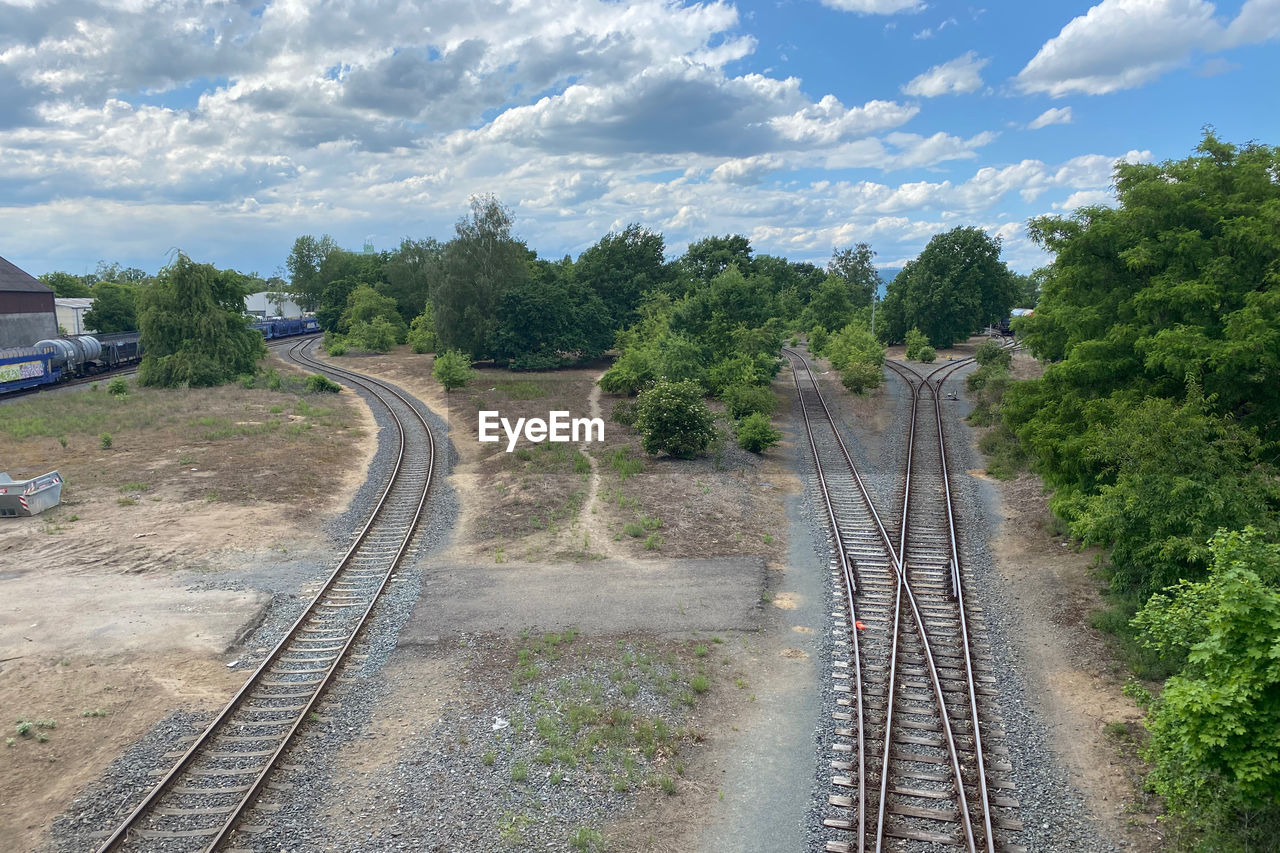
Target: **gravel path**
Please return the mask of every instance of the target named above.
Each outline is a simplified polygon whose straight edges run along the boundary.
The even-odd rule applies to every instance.
[[[985,466],[974,446],[970,429],[962,420],[971,408],[963,396],[963,377],[971,368],[961,368],[945,387],[961,396],[960,401],[944,401],[948,450],[966,580],[972,599],[985,611],[992,661],[1012,772],[1020,807],[1015,813],[1025,827],[1015,840],[1034,853],[1054,851],[1113,851],[1121,849],[1098,836],[1079,793],[1072,788],[1066,772],[1050,748],[1047,731],[1036,717],[1028,695],[1015,638],[1011,598],[994,565],[988,544],[998,527],[994,486],[963,472]],[[904,464],[905,446],[891,437],[905,435],[909,425],[910,397],[904,384],[886,370],[885,405],[893,406],[891,426],[879,435],[869,434],[841,416],[841,407],[832,407],[851,455],[882,515],[899,502],[898,483]],[[832,832],[823,827],[832,772],[828,764],[834,726],[830,713],[835,699],[828,683],[815,736],[813,808],[809,822],[811,850],[820,851]],[[827,525],[809,453],[802,455],[799,474],[805,481],[811,507],[808,516],[823,559],[835,562],[827,542]],[[825,669],[830,670],[834,620],[829,617],[823,647]],[[832,600],[843,594],[831,583]],[[800,422],[799,406],[793,405],[793,418]],[[831,405],[833,392],[824,386]]]

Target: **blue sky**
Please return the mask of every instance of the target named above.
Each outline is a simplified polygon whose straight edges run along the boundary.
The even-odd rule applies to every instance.
[[[833,249],[866,240],[885,267],[899,267],[939,231],[974,224],[1002,237],[1010,265],[1026,272],[1048,259],[1024,234],[1027,218],[1109,201],[1112,163],[1186,157],[1209,123],[1228,141],[1279,144],[1280,0],[1123,0],[962,4],[908,0],[785,0],[769,3],[599,2],[595,0],[383,0],[347,2],[0,0],[0,254],[33,273],[92,270],[100,258],[155,271],[176,247],[203,261],[268,275],[280,268],[297,235],[331,233],[343,246],[393,248],[402,237],[447,239],[473,193],[492,193],[514,210],[517,233],[544,257],[575,256],[605,233],[635,221],[664,233],[671,255],[706,234],[746,233],[757,250],[824,264]]]

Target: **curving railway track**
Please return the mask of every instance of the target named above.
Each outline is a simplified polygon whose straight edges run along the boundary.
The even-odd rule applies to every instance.
[[[1007,811],[1017,803],[1007,794],[1011,784],[995,775],[1007,771],[996,713],[985,708],[992,680],[979,650],[981,615],[966,599],[950,483],[947,475],[945,433],[940,404],[942,383],[969,360],[952,362],[923,376],[907,365],[888,363],[912,392],[903,477],[892,516],[883,520],[851,458],[807,360],[797,351],[787,349],[836,557],[833,568],[843,612],[836,613],[836,656],[833,669],[836,726],[831,743],[832,790],[824,825],[834,832],[825,845],[830,852],[964,848],[972,853],[1020,850],[1008,835],[1021,826]]]
[[[337,673],[385,587],[411,545],[427,499],[435,460],[434,441],[428,426],[411,402],[392,386],[311,359],[305,352],[312,339],[295,342],[288,353],[298,363],[368,389],[387,409],[397,426],[399,447],[393,471],[369,519],[318,594],[232,700],[134,810],[99,846],[99,853],[113,851],[181,853],[214,850],[234,835],[237,825],[261,793],[275,764]]]

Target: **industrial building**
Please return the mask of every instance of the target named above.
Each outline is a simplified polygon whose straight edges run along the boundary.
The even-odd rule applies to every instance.
[[[0,348],[30,346],[38,341],[55,337],[58,333],[58,323],[56,318],[54,293],[52,289],[0,256]]]

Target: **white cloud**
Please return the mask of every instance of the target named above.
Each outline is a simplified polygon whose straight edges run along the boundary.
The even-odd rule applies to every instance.
[[[822,4],[833,9],[861,14],[895,14],[901,12],[919,12],[925,8],[925,3],[920,0],[821,0]]]
[[[1206,0],[1105,0],[1065,25],[1058,35],[1046,42],[1015,78],[1016,85],[1025,93],[1043,92],[1058,97],[1074,92],[1102,94],[1141,86],[1186,63],[1195,51],[1215,51],[1276,38],[1280,33],[1280,0],[1247,0],[1236,19],[1225,27],[1215,16],[1216,6]]]
[[[1027,127],[1031,130],[1038,130],[1050,125],[1071,123],[1073,119],[1072,108],[1068,106],[1063,108],[1050,108],[1031,121]]]
[[[979,58],[974,51],[969,51],[960,57],[933,67],[909,81],[902,89],[905,94],[923,97],[936,97],[941,95],[970,93],[981,88],[983,84],[980,74],[981,69],[989,63],[989,59]]]
[[[1083,190],[1072,193],[1063,202],[1055,203],[1051,206],[1056,210],[1063,210],[1070,211],[1080,207],[1104,205],[1115,206],[1116,200],[1114,192],[1107,190]]]

